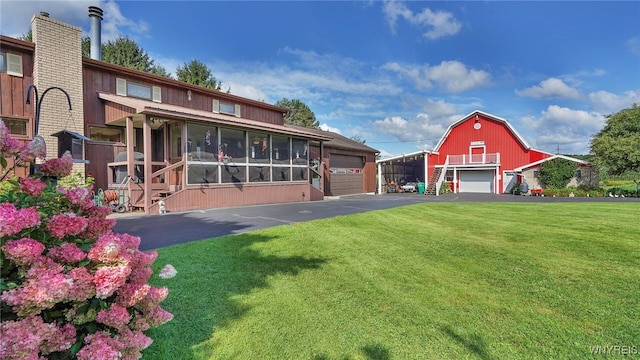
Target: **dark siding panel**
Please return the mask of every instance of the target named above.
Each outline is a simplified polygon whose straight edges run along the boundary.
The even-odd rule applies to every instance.
[[[334,196],[357,194],[364,193],[363,186],[363,174],[331,174],[331,195]]]

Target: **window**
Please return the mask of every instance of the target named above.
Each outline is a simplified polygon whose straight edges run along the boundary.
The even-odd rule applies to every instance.
[[[231,103],[223,102],[217,99],[213,99],[212,104],[212,111],[216,113],[220,113],[233,115],[237,117],[241,117],[240,110],[240,105]]]
[[[575,178],[580,179],[581,177],[581,170],[579,169],[577,169],[575,173]]]
[[[188,124],[187,130],[188,134],[186,145],[187,145],[187,151],[190,155],[190,159],[211,162],[216,162],[218,153],[217,149],[218,139],[217,128],[213,126],[198,124]]]
[[[5,124],[10,134],[17,137],[28,137],[29,133],[28,132],[28,120],[24,119],[2,118],[1,119]]]
[[[122,142],[122,130],[114,128],[96,127],[89,127],[89,138],[96,141],[117,142]]]
[[[272,162],[275,164],[290,164],[290,159],[289,155],[290,151],[290,146],[289,137],[281,136],[272,136]]]
[[[131,82],[121,78],[116,78],[116,94],[123,96],[128,96],[151,100],[155,102],[161,102],[161,88],[157,86],[150,86],[138,84]]]
[[[538,178],[539,172],[540,171],[534,170],[533,172],[533,176],[534,178]]]
[[[249,132],[249,153],[250,151],[249,162],[252,163],[269,163],[270,156],[269,145],[269,135],[265,133],[253,132]]]
[[[22,77],[23,75],[22,56],[10,53],[0,52],[0,72],[7,72],[9,75]]]
[[[247,159],[246,144],[246,137],[245,132],[241,130],[222,128],[221,131],[220,155],[223,161],[237,163],[245,163]]]

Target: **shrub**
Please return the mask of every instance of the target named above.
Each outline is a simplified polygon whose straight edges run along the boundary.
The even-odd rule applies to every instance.
[[[173,316],[158,305],[168,294],[168,288],[155,288],[147,285],[152,272],[151,265],[157,256],[156,252],[146,253],[138,250],[140,239],[127,234],[116,234],[111,231],[116,221],[106,218],[111,208],[96,206],[91,197],[91,186],[69,187],[56,186],[54,180],[70,173],[73,162],[68,152],[60,158],[47,160],[41,166],[42,176],[0,181],[3,191],[0,195],[0,319],[0,359],[71,359],[139,359],[142,351],[153,341],[143,333],[170,320]],[[3,173],[1,179],[5,179],[14,168],[45,154],[44,147],[26,154],[32,144],[21,147],[9,135],[4,123],[0,122],[0,161]],[[8,169],[6,157],[13,157],[14,164]],[[71,183],[78,183],[73,177]]]
[[[560,158],[556,158],[541,164],[538,175],[538,179],[547,187],[558,188],[556,189],[565,188],[571,179],[575,176],[576,168],[576,163],[570,160]]]

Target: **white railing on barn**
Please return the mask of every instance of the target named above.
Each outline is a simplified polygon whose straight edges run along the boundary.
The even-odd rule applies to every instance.
[[[447,161],[449,166],[458,165],[471,165],[494,164],[498,164],[500,161],[500,153],[484,153],[482,154],[475,154],[447,155]]]

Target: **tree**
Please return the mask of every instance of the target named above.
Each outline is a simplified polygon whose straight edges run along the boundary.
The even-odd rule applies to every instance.
[[[315,115],[306,104],[299,100],[295,99],[290,100],[286,98],[281,99],[274,105],[285,108],[291,110],[285,115],[284,119],[285,123],[309,128],[319,128],[319,122],[316,120]]]
[[[640,172],[640,107],[637,103],[628,108],[626,108],[614,114],[607,115],[605,127],[594,136],[591,142],[591,150],[594,155],[594,161],[601,170],[613,175],[618,175],[628,172]]]
[[[172,76],[170,74],[163,66],[159,65],[153,65],[150,70],[149,72],[152,74],[158,75],[161,76],[168,78],[172,78]]]
[[[126,67],[132,69],[148,72],[151,70],[154,65],[154,61],[150,59],[145,50],[138,46],[136,42],[126,37],[119,36],[114,40],[108,41],[102,45],[102,60],[109,63]]]
[[[211,70],[203,63],[193,58],[189,63],[185,63],[183,66],[179,66],[176,70],[177,79],[187,83],[200,86],[214,90],[221,90],[221,83],[217,81],[215,77],[211,74]]]
[[[366,144],[366,140],[361,138],[359,135],[354,135],[350,137],[350,139],[358,142],[362,144]]]
[[[540,169],[538,173],[538,180],[548,187],[558,189],[564,188],[568,185],[570,181],[575,175],[577,167],[576,163],[573,161],[561,158],[556,158],[545,162],[540,165]]]
[[[32,30],[30,28],[27,32],[22,34],[18,39],[21,40],[29,42],[33,42]]]

